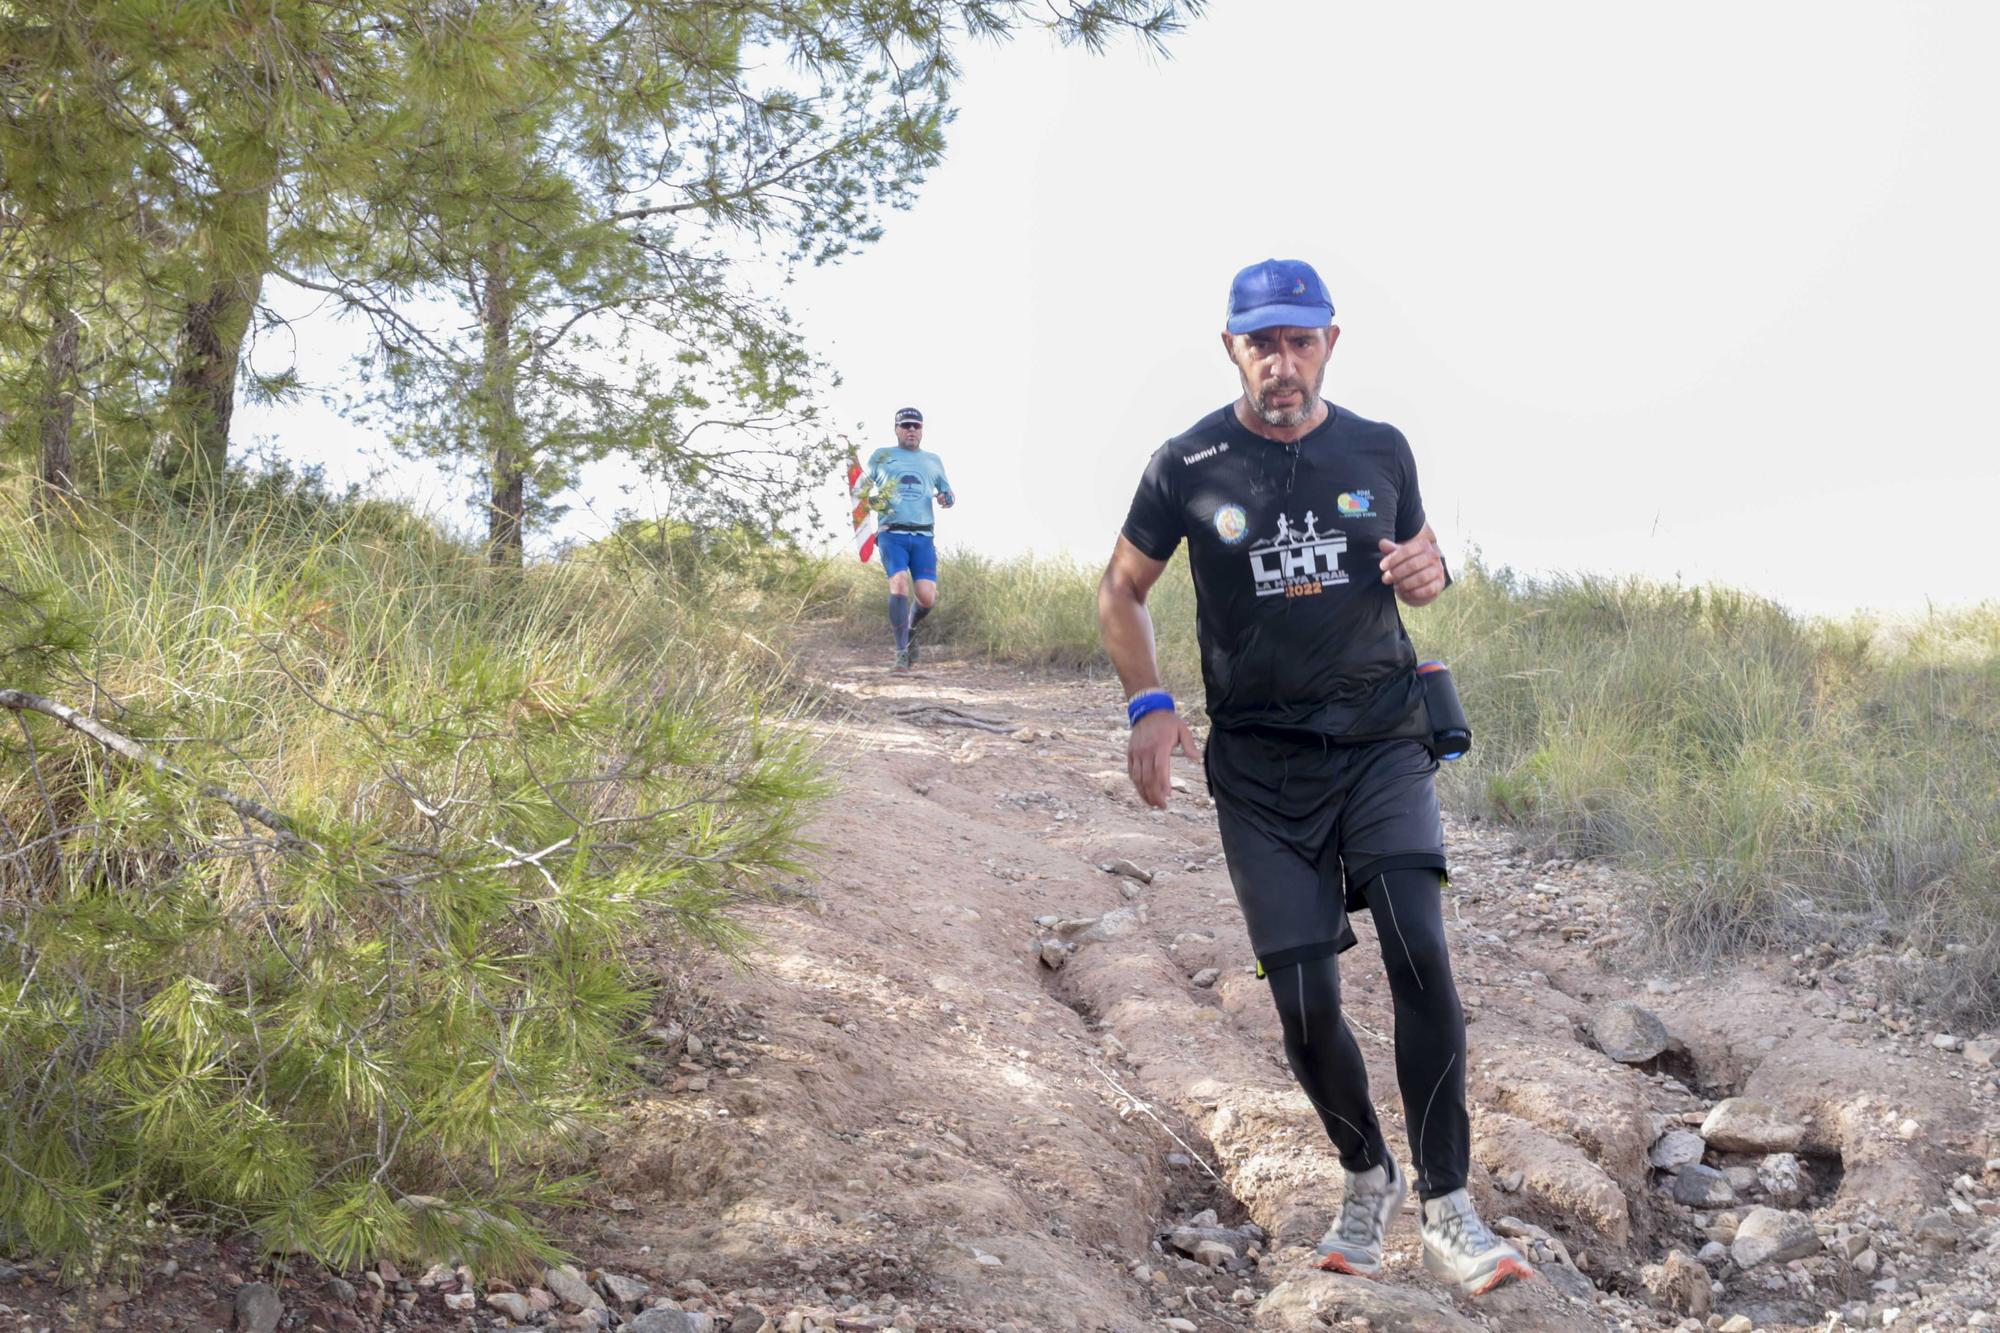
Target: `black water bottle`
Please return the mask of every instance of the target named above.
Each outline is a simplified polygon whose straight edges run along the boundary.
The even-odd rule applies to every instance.
[[[1431,751],[1437,759],[1446,761],[1459,759],[1470,750],[1472,740],[1470,728],[1448,667],[1438,660],[1418,664],[1417,671],[1421,681],[1432,730]]]

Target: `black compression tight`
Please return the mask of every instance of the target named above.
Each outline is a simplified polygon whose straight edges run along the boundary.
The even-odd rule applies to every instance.
[[[1450,968],[1442,918],[1441,876],[1433,869],[1402,869],[1375,878],[1364,889],[1380,943],[1394,1001],[1396,1067],[1408,1127],[1413,1178],[1420,1197],[1429,1199],[1464,1187],[1469,1163],[1469,1124],[1465,1092],[1465,1023]],[[1301,1086],[1315,1106],[1345,1168],[1358,1173],[1381,1162],[1387,1149],[1370,1098],[1365,1065],[1354,1035],[1340,1014],[1340,979],[1336,955],[1271,970],[1268,979],[1281,1019],[1286,1053]]]

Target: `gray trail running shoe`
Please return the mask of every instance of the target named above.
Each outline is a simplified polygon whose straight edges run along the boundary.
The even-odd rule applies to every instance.
[[[909,640],[907,654],[909,663],[913,666],[919,661],[919,647],[913,631]]]
[[[1406,1175],[1397,1167],[1393,1156],[1385,1155],[1383,1164],[1362,1173],[1346,1172],[1346,1191],[1338,1218],[1316,1247],[1317,1265],[1322,1270],[1372,1277],[1381,1270],[1384,1234],[1403,1204],[1408,1190]]]
[[[909,649],[899,649],[896,653],[893,665],[891,669],[892,673],[905,674],[911,670],[912,658]]]
[[[1433,1276],[1453,1285],[1465,1296],[1481,1296],[1513,1281],[1533,1277],[1534,1271],[1514,1248],[1496,1236],[1478,1216],[1465,1189],[1423,1202],[1420,1227],[1424,1266]]]

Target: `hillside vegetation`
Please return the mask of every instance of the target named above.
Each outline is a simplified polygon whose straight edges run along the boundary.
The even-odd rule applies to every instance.
[[[228,486],[209,501],[0,527],[0,700],[9,710],[0,820],[0,1236],[84,1272],[132,1263],[166,1227],[239,1227],[349,1270],[367,1256],[471,1257],[495,1272],[549,1251],[545,1206],[573,1196],[602,1120],[626,1087],[672,968],[745,943],[729,907],[802,854],[801,829],[823,791],[803,688],[786,674],[791,633],[831,607],[855,636],[886,639],[878,571],[806,558],[755,534],[641,525],[564,559],[508,570],[399,507],[336,497],[284,476]],[[1564,853],[1617,856],[1641,868],[1657,945],[1686,954],[1805,946],[1905,954],[1906,999],[1966,1017],[2000,1011],[2000,615],[1984,610],[1900,627],[1803,621],[1750,596],[1598,579],[1527,581],[1474,565],[1439,605],[1409,617],[1421,653],[1451,661],[1478,736],[1472,756],[1444,770],[1448,800]],[[1107,677],[1095,642],[1094,569],[1063,561],[997,561],[948,557],[943,607],[921,633],[982,657]],[[1199,699],[1190,589],[1177,566],[1152,597],[1167,678],[1182,698]]]
[[[1685,957],[1830,942],[1842,951],[1907,950],[1909,998],[1951,1018],[2000,1013],[2000,607],[1933,615],[1907,625],[1803,619],[1747,593],[1586,576],[1535,581],[1473,563],[1433,607],[1404,613],[1420,655],[1450,663],[1476,734],[1473,753],[1443,770],[1443,792],[1458,812],[1507,821],[1562,854],[1618,856],[1648,871],[1656,945]],[[1109,672],[1096,645],[1095,567],[1047,557],[998,562],[960,552],[944,560],[941,607],[920,632],[968,653],[1027,664]],[[1183,701],[1201,698],[1190,580],[1178,556],[1150,596],[1165,680]],[[846,624],[858,636],[883,632],[880,575],[850,565]]]
[[[536,1206],[564,1199],[598,1122],[627,1081],[667,956],[739,946],[728,904],[789,863],[821,781],[772,652],[732,626],[739,613],[775,614],[728,555],[664,565],[616,545],[559,563],[508,572],[400,508],[331,497],[280,477],[195,508],[82,514],[78,528],[0,524],[0,688],[9,707],[0,793],[0,1240],[90,1271],[132,1262],[169,1225],[252,1227],[272,1249],[305,1251],[347,1270],[374,1256],[472,1260],[498,1272],[547,1251]],[[162,762],[120,755],[48,715],[66,707]],[[702,582],[671,576],[694,562],[709,571]]]

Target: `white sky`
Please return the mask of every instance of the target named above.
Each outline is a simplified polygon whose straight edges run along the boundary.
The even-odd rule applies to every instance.
[[[1095,563],[1107,553],[1147,454],[1237,389],[1215,338],[1231,273],[1266,255],[1309,259],[1332,287],[1343,335],[1325,385],[1329,399],[1403,428],[1415,449],[1431,519],[1449,549],[1526,570],[1631,573],[1753,588],[1803,611],[1908,610],[2000,598],[1983,537],[2000,491],[1993,367],[2000,363],[2000,79],[2000,4],[1683,3],[1667,8],[1578,3],[1361,5],[1313,0],[1219,0],[1159,61],[1123,45],[1101,60],[1029,37],[971,53],[947,160],[879,245],[840,266],[804,273],[785,299],[819,352],[843,374],[833,418],[868,444],[889,443],[892,410],[917,404],[961,498],[940,520],[940,541],[997,555],[1065,550]],[[242,416],[248,431],[315,438],[334,475],[347,476],[362,435],[296,405]],[[603,474],[579,535],[630,500]]]

